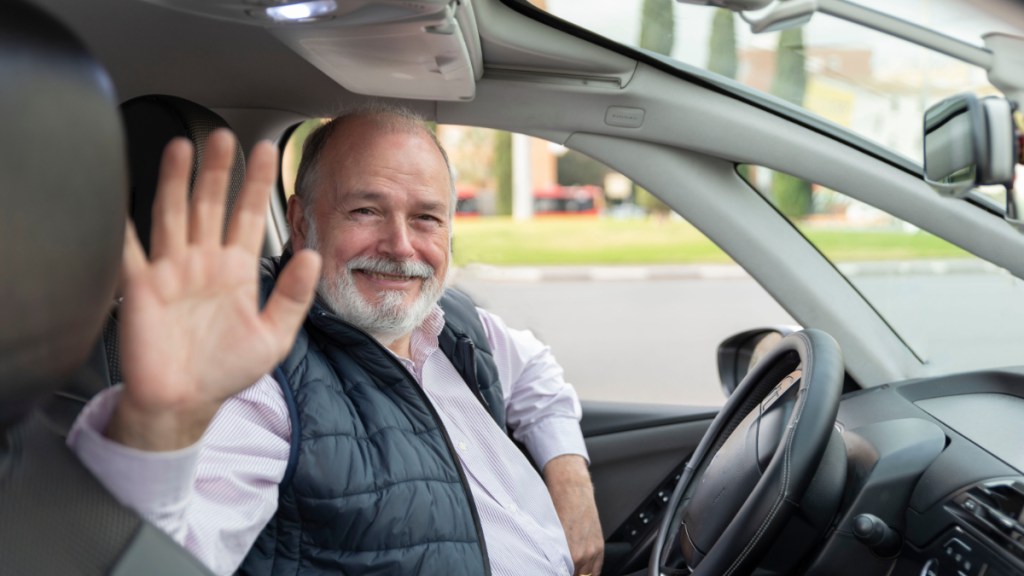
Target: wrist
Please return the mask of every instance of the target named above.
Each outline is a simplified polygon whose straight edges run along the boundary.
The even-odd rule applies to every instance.
[[[219,408],[219,404],[178,410],[166,409],[145,409],[134,406],[126,396],[122,395],[104,431],[104,436],[113,441],[128,447],[140,450],[158,452],[178,450],[192,446],[200,440]]]

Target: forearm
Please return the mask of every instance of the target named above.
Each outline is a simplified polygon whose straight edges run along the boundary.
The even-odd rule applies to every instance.
[[[286,407],[275,382],[266,378],[228,401],[211,424],[201,443],[180,450],[164,452],[145,452],[112,442],[101,433],[118,399],[117,389],[106,392],[92,401],[77,421],[68,440],[69,446],[112,494],[190,551],[216,574],[232,574],[243,560],[255,539],[276,510],[278,485],[287,463],[290,431]]]
[[[550,460],[543,469],[543,476],[567,539],[575,567],[576,574],[599,574],[603,563],[604,541],[596,506],[587,460],[577,455],[563,455]]]
[[[593,489],[588,467],[588,461],[581,456],[572,454],[567,454],[553,458],[543,468],[542,474],[550,493],[555,494],[571,493],[593,499]]]

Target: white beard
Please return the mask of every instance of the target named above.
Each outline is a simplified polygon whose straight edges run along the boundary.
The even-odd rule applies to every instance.
[[[443,294],[444,286],[430,266],[423,262],[395,260],[362,256],[348,261],[343,269],[332,275],[322,275],[318,285],[318,294],[332,312],[344,320],[367,332],[385,346],[410,333],[424,321]],[[400,290],[387,290],[379,292],[377,303],[368,301],[355,285],[354,270],[418,278],[423,281],[419,294],[411,304],[405,304],[407,293]],[[306,247],[318,251],[320,244],[315,226],[310,217],[307,221],[308,229]]]

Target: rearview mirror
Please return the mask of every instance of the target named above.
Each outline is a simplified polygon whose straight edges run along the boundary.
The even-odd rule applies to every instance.
[[[949,196],[961,197],[978,185],[1003,185],[1011,189],[1020,147],[1015,132],[1012,105],[1005,99],[997,97],[978,98],[972,94],[961,94],[946,99],[928,108],[924,118],[924,178],[938,193]]]

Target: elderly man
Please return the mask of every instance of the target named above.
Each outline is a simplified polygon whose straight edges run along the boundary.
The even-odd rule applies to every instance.
[[[528,332],[516,331],[444,286],[450,261],[454,189],[447,158],[433,135],[420,120],[404,110],[378,107],[341,116],[313,133],[305,146],[295,194],[287,207],[294,251],[264,263],[258,282],[256,270],[266,202],[277,162],[273,147],[263,142],[254,149],[240,199],[222,243],[221,226],[232,139],[226,131],[212,135],[190,206],[186,199],[190,152],[186,142],[173,142],[167,149],[160,178],[149,262],[129,228],[124,257],[125,298],[121,313],[123,385],[93,399],[75,425],[68,442],[109,489],[187,547],[216,572],[263,574],[597,574],[601,567],[603,544],[580,431],[578,400],[548,350]],[[526,445],[543,478],[509,437]]]

